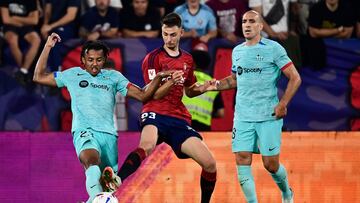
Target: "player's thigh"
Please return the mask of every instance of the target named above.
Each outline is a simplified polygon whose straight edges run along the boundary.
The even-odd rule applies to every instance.
[[[274,120],[261,122],[257,123],[256,130],[258,135],[258,139],[259,147],[260,151],[263,156],[272,156],[277,155],[280,153],[281,143],[281,134],[283,123],[283,119],[278,119],[280,120]]]
[[[207,146],[200,138],[196,137],[189,137],[181,146],[181,151],[193,159],[203,168],[208,169],[207,171],[214,172],[216,169],[216,163],[213,154],[212,154]]]
[[[258,152],[257,148],[257,135],[255,129],[255,123],[253,122],[246,122],[235,119],[234,118],[234,122],[232,134],[232,152],[249,152],[256,153]]]
[[[76,152],[76,153],[79,158],[80,153],[84,150],[89,149],[94,149],[99,152],[100,155],[101,153],[101,148],[99,143],[96,139],[94,132],[90,129],[85,129],[83,130],[74,131],[73,134],[73,142]]]
[[[158,138],[158,130],[157,126],[150,124],[148,125],[146,125],[142,128],[140,142],[139,147],[143,148],[146,151],[150,150],[150,151],[154,149],[156,145]]]

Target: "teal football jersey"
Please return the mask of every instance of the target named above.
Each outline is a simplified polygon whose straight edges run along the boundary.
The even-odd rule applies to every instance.
[[[127,94],[128,86],[130,83],[120,72],[113,70],[108,70],[102,69],[98,75],[93,76],[85,70],[79,67],[74,67],[61,72],[55,72],[54,75],[58,87],[67,87],[71,97],[71,109],[73,114],[72,131],[80,130],[88,128],[92,128],[94,130],[113,134],[117,134],[114,124],[114,114],[115,96],[118,91],[125,97]]]
[[[281,74],[281,70],[286,68],[292,63],[283,47],[273,40],[262,38],[258,44],[251,46],[247,46],[245,42],[235,47],[232,53],[232,72],[236,74],[237,84],[237,88],[235,110],[235,118],[244,121],[249,121],[253,122],[271,120],[276,118],[272,115],[274,112],[274,108],[278,103],[277,86],[277,82]]]

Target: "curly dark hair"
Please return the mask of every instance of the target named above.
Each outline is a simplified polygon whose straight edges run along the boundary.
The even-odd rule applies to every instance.
[[[82,48],[80,59],[80,61],[82,57],[85,57],[85,54],[88,53],[89,50],[103,50],[103,53],[106,60],[109,54],[110,50],[110,49],[104,42],[97,40],[93,41],[89,41],[85,42]]]

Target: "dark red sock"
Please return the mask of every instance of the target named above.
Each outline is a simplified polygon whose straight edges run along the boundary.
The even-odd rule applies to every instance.
[[[200,183],[201,187],[201,203],[209,203],[213,192],[215,187],[216,179],[216,171],[212,173],[208,172],[207,172],[204,170],[202,170]]]
[[[137,148],[127,156],[127,157],[120,169],[118,173],[118,175],[121,179],[123,181],[129,176],[137,170],[141,164],[142,161],[146,158],[146,154],[143,148]]]

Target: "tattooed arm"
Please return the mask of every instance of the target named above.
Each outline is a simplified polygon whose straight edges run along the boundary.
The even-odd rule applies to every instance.
[[[202,85],[198,84],[196,84],[195,90],[200,92],[203,93],[207,91],[218,91],[223,90],[232,89],[237,87],[236,76],[234,73],[233,74],[224,78],[220,80],[212,79],[214,80],[207,81],[203,84]]]
[[[233,72],[232,75],[231,75],[220,80],[218,80],[214,81],[215,85],[215,90],[223,90],[232,89],[237,87],[236,76]]]

